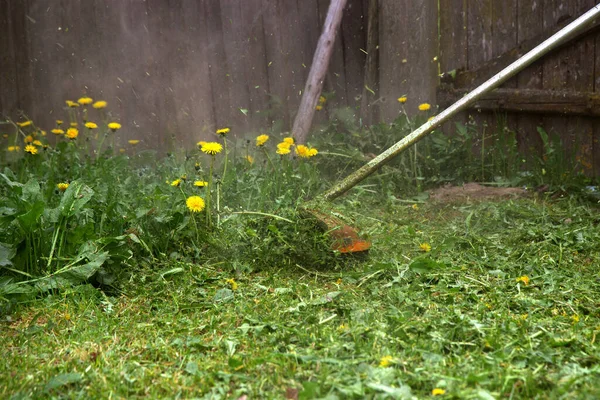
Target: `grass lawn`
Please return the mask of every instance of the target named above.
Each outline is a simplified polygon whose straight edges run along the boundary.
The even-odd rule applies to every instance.
[[[103,292],[89,285],[82,285],[24,304],[2,317],[0,328],[0,398],[286,398],[290,399],[403,398],[505,399],[530,398],[600,398],[600,234],[598,209],[571,198],[545,199],[539,197],[491,202],[437,203],[389,201],[372,204],[366,194],[347,195],[337,206],[370,236],[374,244],[367,258],[336,260],[343,268],[314,271],[308,266],[273,266],[256,269],[219,261],[198,264],[179,260],[140,261],[116,292]]]

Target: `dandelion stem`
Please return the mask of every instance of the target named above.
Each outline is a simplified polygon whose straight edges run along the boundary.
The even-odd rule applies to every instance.
[[[223,176],[222,178],[223,182],[226,178],[226,176],[228,161],[228,155],[227,142],[226,138],[223,138],[224,147],[224,151],[225,155],[224,162]]]
[[[53,255],[56,247],[56,243],[59,235],[60,229],[62,225],[62,220],[63,218],[61,217],[58,224],[56,225],[58,226],[54,234],[54,236],[49,256],[48,258],[47,269],[50,270],[50,267],[53,260]]]
[[[207,227],[210,227],[211,223],[211,196],[212,186],[213,172],[213,168],[215,157],[213,156],[215,155],[211,156],[211,161],[209,171],[208,183],[207,187],[206,210],[206,223]]]

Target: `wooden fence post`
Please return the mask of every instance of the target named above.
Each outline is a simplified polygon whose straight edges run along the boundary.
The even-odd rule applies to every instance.
[[[298,143],[305,143],[314,115],[316,106],[322,89],[325,76],[329,63],[336,35],[339,28],[342,17],[342,12],[347,0],[332,0],[328,12],[312,63],[311,69],[308,76],[298,112],[294,121],[292,130],[292,134]]]

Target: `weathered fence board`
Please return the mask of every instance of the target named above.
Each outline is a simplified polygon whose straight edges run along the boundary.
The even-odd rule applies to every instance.
[[[437,85],[437,63],[434,59],[437,55],[437,2],[430,0],[415,1],[403,0],[382,0],[380,14],[387,16],[382,19],[380,27],[380,73],[382,104],[382,115],[384,120],[389,121],[397,117],[400,108],[396,98],[405,95],[409,98],[405,107],[410,114],[416,112],[418,105],[425,102],[435,105],[435,89]]]

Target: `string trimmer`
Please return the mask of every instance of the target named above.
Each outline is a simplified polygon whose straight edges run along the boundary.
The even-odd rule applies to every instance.
[[[341,219],[322,211],[326,202],[330,202],[343,194],[383,166],[385,164],[417,142],[473,103],[483,95],[499,86],[551,50],[589,28],[600,14],[600,5],[596,5],[590,10],[556,33],[453,104],[432,119],[421,126],[327,191],[304,206],[304,211],[319,221],[331,235],[333,240],[332,249],[345,253],[351,253],[365,251],[370,248],[370,242],[360,238],[356,229],[344,223]]]

